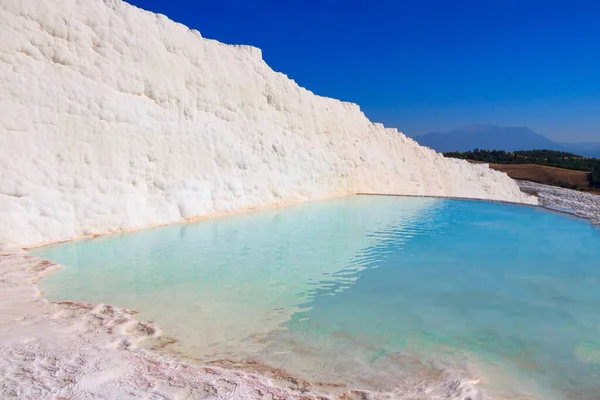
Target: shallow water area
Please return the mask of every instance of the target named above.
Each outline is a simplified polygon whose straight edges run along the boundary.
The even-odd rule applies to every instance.
[[[141,320],[154,320],[166,334],[179,340],[173,349],[200,360],[255,360],[313,382],[339,383],[354,388],[397,392],[399,398],[420,395],[429,398],[465,398],[478,390],[499,398],[526,399],[600,399],[600,259],[600,231],[584,221],[535,208],[494,203],[426,198],[356,196],[315,203],[310,203],[33,249],[30,254],[67,266],[39,283],[48,300],[108,303],[137,310]]]

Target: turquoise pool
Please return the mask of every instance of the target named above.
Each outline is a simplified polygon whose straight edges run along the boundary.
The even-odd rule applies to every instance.
[[[140,311],[139,319],[155,321],[167,334],[180,339],[173,349],[203,360],[256,360],[308,380],[390,392],[409,398],[480,398],[485,392],[493,398],[530,399],[600,399],[600,231],[585,221],[531,207],[482,202],[424,198],[359,196],[299,205],[50,246],[32,250],[30,254],[68,266],[42,280],[41,288],[48,299],[107,303]],[[472,395],[468,387],[478,380]]]

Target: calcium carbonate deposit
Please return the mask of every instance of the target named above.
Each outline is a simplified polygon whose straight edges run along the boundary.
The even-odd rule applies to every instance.
[[[558,187],[526,181],[516,181],[523,192],[536,195],[538,197],[540,206],[566,213],[575,215],[582,218],[589,219],[593,224],[600,225],[600,196],[594,194]]]
[[[202,38],[199,32],[117,0],[1,0],[0,9],[0,248],[8,249],[0,257],[0,397],[25,399],[88,398],[273,398],[327,398],[320,389],[283,373],[253,366],[250,372],[192,365],[159,352],[168,341],[155,326],[136,321],[128,311],[109,306],[78,304],[54,304],[36,296],[35,280],[55,266],[22,254],[17,248],[255,208],[358,193],[429,195],[477,198],[536,204],[536,198],[525,194],[504,174],[459,160],[446,159],[394,130],[370,122],[356,105],[315,95],[281,74],[271,70],[255,47],[226,45]],[[434,387],[416,387],[432,399],[484,398],[473,388],[476,382],[447,380]],[[376,395],[349,391],[342,398],[398,398],[397,394]],[[155,351],[139,349],[144,342]]]
[[[356,105],[315,95],[280,73],[274,72],[262,59],[260,49],[247,46],[231,46],[202,38],[201,34],[158,14],[143,11],[118,0],[2,0],[0,7],[0,217],[0,247],[37,245],[87,235],[118,231],[270,205],[310,200],[360,192],[464,197],[535,203],[535,198],[523,194],[508,176],[482,166],[445,158],[405,137],[397,131],[369,121]]]

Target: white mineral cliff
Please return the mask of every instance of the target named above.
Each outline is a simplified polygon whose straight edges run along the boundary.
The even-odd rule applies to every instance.
[[[534,203],[538,200],[522,193],[508,176],[482,166],[445,158],[405,137],[401,133],[370,122],[356,105],[314,95],[280,73],[275,72],[262,60],[259,48],[226,45],[202,38],[199,32],[117,0],[54,0],[1,0],[0,11],[0,247],[25,246],[69,239],[77,236],[144,227],[237,210],[363,192],[464,197]]]

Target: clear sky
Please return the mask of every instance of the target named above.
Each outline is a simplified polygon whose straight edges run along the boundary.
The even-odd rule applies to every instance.
[[[410,135],[449,130],[468,124],[491,124],[503,126],[526,126],[553,139],[565,141],[600,141],[600,0],[413,0],[409,1],[257,0],[130,0],[136,6],[163,14],[201,32],[202,36],[233,44],[250,44],[262,49],[265,61],[275,70],[286,74],[301,85],[318,94],[358,103],[370,119],[394,127]]]

